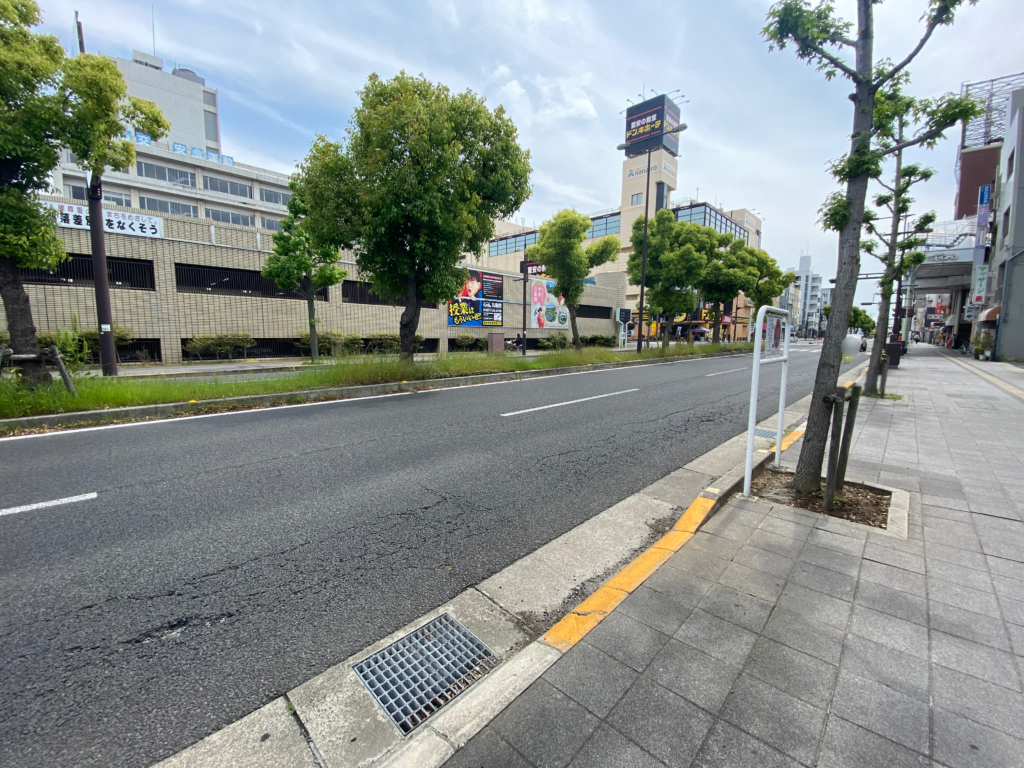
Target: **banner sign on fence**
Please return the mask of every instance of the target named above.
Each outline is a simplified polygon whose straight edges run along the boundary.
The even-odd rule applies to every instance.
[[[155,238],[162,238],[164,234],[164,221],[161,217],[103,209],[103,230],[108,233]],[[44,205],[57,212],[57,222],[59,226],[78,229],[91,229],[87,206],[43,201]]]
[[[503,326],[503,275],[487,273],[476,270],[468,270],[468,276],[457,298],[449,302],[448,325],[476,327],[485,326]]]

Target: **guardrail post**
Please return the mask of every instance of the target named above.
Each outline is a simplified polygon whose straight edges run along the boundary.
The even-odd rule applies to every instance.
[[[77,393],[71,376],[65,364],[65,362],[59,350],[55,345],[51,345],[48,350],[57,367],[63,381],[67,389],[73,397],[77,397]]]
[[[841,448],[838,462],[835,489],[840,491],[844,488],[845,477],[852,438],[859,402],[863,389],[862,385],[855,383],[851,389],[849,410],[846,416],[846,422],[843,432]]]
[[[880,365],[880,379],[879,392],[881,397],[885,396],[888,368],[888,356],[883,350]]]
[[[845,391],[843,387],[837,387],[835,396],[829,396],[833,407],[830,446],[827,469],[826,485],[824,499],[824,509],[828,512],[832,512],[836,485],[836,474],[842,436],[842,427]]]

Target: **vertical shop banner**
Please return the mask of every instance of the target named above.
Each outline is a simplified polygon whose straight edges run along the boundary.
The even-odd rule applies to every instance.
[[[503,326],[503,276],[470,269],[467,279],[457,298],[449,302],[448,325],[476,327],[485,326]]]
[[[968,303],[971,305],[979,305],[984,304],[988,271],[988,264],[975,264],[973,267],[972,280],[972,287],[970,297]]]
[[[533,279],[531,283],[530,295],[531,299],[531,327],[537,329],[569,329],[569,314],[561,296],[555,294],[555,281]]]

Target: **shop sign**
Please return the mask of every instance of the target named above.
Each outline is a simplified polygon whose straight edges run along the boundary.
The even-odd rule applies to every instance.
[[[973,270],[971,295],[968,303],[972,305],[979,305],[984,303],[984,299],[989,265],[985,264],[975,264]]]
[[[163,238],[164,222],[161,217],[103,209],[103,230],[108,233],[153,238]],[[67,204],[43,200],[43,205],[57,212],[57,224],[63,227],[86,230],[91,229],[87,206]]]

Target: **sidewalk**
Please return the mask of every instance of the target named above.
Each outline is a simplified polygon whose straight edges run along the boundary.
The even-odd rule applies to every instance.
[[[1024,766],[1024,522],[1024,432],[1024,377],[1015,369],[916,346],[890,376],[888,391],[903,395],[902,401],[862,399],[850,464],[850,479],[863,479],[911,492],[907,538],[778,505],[734,498],[654,574],[445,764],[451,768],[479,767],[722,766],[945,766],[949,768]],[[794,465],[799,443],[785,457]]]

